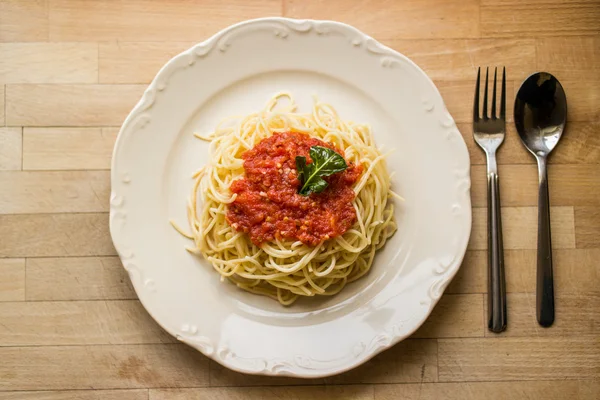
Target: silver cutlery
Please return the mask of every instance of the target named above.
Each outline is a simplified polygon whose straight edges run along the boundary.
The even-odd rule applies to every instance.
[[[496,151],[503,142],[505,135],[506,81],[505,70],[503,68],[499,115],[496,114],[496,89],[497,67],[494,71],[494,80],[492,92],[491,118],[488,113],[488,76],[489,68],[486,68],[486,73],[482,109],[482,116],[479,112],[480,69],[478,69],[474,103],[473,122],[473,133],[475,142],[479,145],[486,154],[487,164],[487,198],[488,244],[488,328],[493,332],[503,332],[506,328],[507,322],[506,295],[504,265],[499,183],[496,157]]]
[[[543,326],[548,327],[554,322],[554,298],[549,196],[547,172],[547,160],[548,156],[558,143],[565,128],[567,113],[567,102],[565,93],[561,84],[555,77],[548,73],[540,72],[532,75],[525,80],[518,91],[514,107],[514,117],[516,128],[523,144],[534,156],[537,161],[539,176],[538,222],[536,311],[538,323]]]

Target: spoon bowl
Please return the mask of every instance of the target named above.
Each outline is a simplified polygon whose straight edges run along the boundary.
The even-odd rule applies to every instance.
[[[514,109],[514,121],[521,140],[525,147],[535,156],[538,165],[539,179],[537,262],[536,311],[538,323],[546,328],[554,323],[554,297],[549,197],[547,173],[547,157],[557,145],[564,131],[567,117],[567,99],[563,88],[559,81],[551,74],[544,72],[539,72],[528,77],[521,86],[517,94]]]
[[[514,116],[515,124],[521,140],[527,149],[537,157],[547,157],[557,144],[563,133],[566,124],[567,112],[567,102],[565,93],[561,84],[553,75],[543,72],[539,72],[528,77],[521,86],[517,94],[514,109]]]

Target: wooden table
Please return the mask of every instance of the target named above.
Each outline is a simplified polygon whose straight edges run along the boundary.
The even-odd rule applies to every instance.
[[[124,1],[0,0],[0,399],[125,399],[347,399],[374,400],[411,399],[600,399],[600,102],[600,1],[518,0],[413,0],[399,1],[289,0]],[[309,380],[247,376],[228,371],[164,333],[142,308],[115,253],[108,231],[109,163],[117,129],[158,69],[170,57],[238,20],[272,15],[339,20],[350,23],[413,59],[435,80],[470,149],[472,165],[473,230],[466,261],[427,323],[412,337],[353,371],[328,379]],[[484,156],[472,141],[470,120],[475,73],[477,65],[506,65],[508,73],[508,110],[512,110],[515,91],[527,75],[540,69],[554,73],[565,87],[569,101],[569,128],[551,160],[550,175],[557,317],[551,329],[540,328],[535,321],[535,272],[537,171],[532,157],[522,148],[510,117],[506,141],[499,153],[508,295],[509,328],[499,336],[486,330],[486,201]]]

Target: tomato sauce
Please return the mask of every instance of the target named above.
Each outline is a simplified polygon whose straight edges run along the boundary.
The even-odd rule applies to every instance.
[[[295,160],[296,156],[305,156],[309,165],[312,161],[308,153],[312,146],[320,146],[330,148],[344,157],[343,151],[330,144],[298,132],[274,133],[243,154],[245,177],[232,182],[230,190],[238,196],[229,207],[227,215],[228,222],[235,230],[247,233],[254,244],[259,245],[265,242],[277,239],[298,240],[308,245],[315,246],[325,240],[339,236],[351,228],[357,218],[352,202],[355,196],[352,187],[362,173],[363,168],[347,162],[348,169],[324,178],[329,183],[323,192],[304,196],[298,194],[301,183],[297,176]]]

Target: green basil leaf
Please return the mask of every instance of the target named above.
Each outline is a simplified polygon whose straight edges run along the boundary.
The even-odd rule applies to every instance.
[[[304,170],[306,167],[306,157],[302,156],[296,156],[295,160],[297,169],[298,178],[302,183],[304,180]]]
[[[327,182],[321,178],[336,173],[341,172],[348,168],[345,159],[339,154],[331,149],[319,146],[312,146],[309,151],[312,162],[311,164],[306,164],[306,158],[301,156],[296,156],[296,164],[298,172],[298,178],[301,182],[302,186],[299,191],[299,194],[307,196],[313,193],[320,193],[328,186]]]

